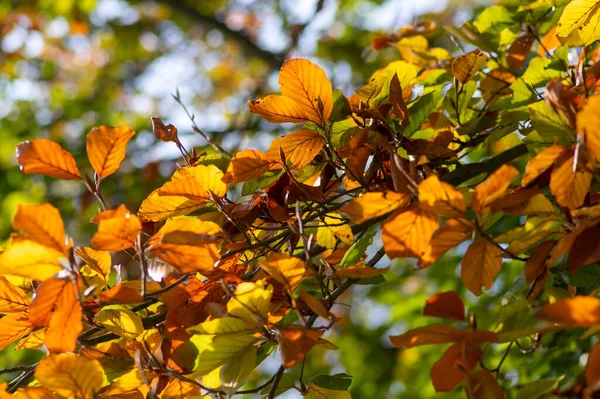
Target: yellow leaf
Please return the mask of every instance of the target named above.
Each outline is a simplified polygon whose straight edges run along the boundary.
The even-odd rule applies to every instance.
[[[329,118],[333,108],[332,92],[332,87],[324,71],[319,67],[310,61],[303,59],[290,59],[285,62],[280,70],[279,81],[281,92],[283,96],[291,99],[298,104],[306,119],[319,124],[325,124]]]
[[[428,266],[435,262],[437,259],[449,250],[455,247],[467,239],[471,237],[473,229],[471,223],[464,219],[449,219],[438,229],[434,233],[432,236],[426,251],[419,261],[419,267],[423,268]]]
[[[39,205],[33,205],[19,204],[17,211],[12,224],[14,229],[23,232],[26,236],[39,243],[49,247],[57,249],[59,251],[64,252],[66,248],[65,243],[65,236],[64,225],[58,210],[49,203]]]
[[[201,390],[198,386],[186,381],[182,381],[174,378],[170,381],[162,392],[158,395],[159,399],[176,399],[197,397],[201,395]]]
[[[554,226],[563,223],[555,216],[549,216],[547,217],[529,217],[524,226],[519,227],[509,230],[508,232],[497,237],[496,241],[503,243],[510,243],[506,250],[508,252],[514,255],[518,255],[525,251],[543,239],[553,234],[555,230]]]
[[[524,187],[526,186],[547,170],[551,168],[556,162],[570,147],[555,145],[545,149],[532,158],[530,160],[527,166],[521,181],[521,185]]]
[[[220,370],[220,376],[221,388],[227,395],[229,397],[233,396],[241,386],[243,386],[251,372],[253,371],[257,364],[257,349],[254,347],[249,347],[223,365]]]
[[[420,183],[418,187],[419,199],[420,204],[431,208],[442,216],[450,218],[465,216],[466,206],[463,194],[451,185],[440,181],[436,175],[432,175]]]
[[[126,147],[128,142],[136,134],[125,125],[113,128],[102,126],[93,129],[87,134],[86,141],[86,149],[89,160],[95,172],[100,178],[104,178],[116,172],[126,155]]]
[[[0,350],[4,349],[7,346],[23,337],[32,331],[33,331],[34,327],[29,320],[27,313],[23,312],[15,313],[8,314],[0,318]]]
[[[306,264],[298,258],[290,256],[286,254],[277,252],[273,252],[265,259],[260,261],[260,265],[270,276],[283,285],[288,293],[292,294],[295,289],[305,276],[306,268]]]
[[[222,180],[223,176],[223,172],[214,165],[197,165],[199,166],[182,167],[174,174],[171,180],[163,185],[158,191],[159,196],[182,196],[197,202],[205,202],[209,200],[211,191],[215,194],[220,197],[224,196],[227,192],[227,186]]]
[[[563,38],[567,38],[573,31],[578,30],[579,34],[585,45],[589,44],[599,37],[594,38],[594,31],[598,26],[587,26],[594,25],[599,11],[600,3],[598,0],[572,0],[565,8],[558,23],[556,31],[556,35]]]
[[[339,277],[354,279],[375,277],[375,276],[387,273],[390,269],[389,265],[387,268],[379,269],[367,266],[349,266],[337,270],[335,274]]]
[[[316,239],[318,244],[326,248],[331,249],[335,247],[337,239],[346,246],[352,245],[353,240],[354,238],[351,227],[348,221],[342,218],[339,213],[329,213],[324,217],[323,221],[318,224],[317,237]]]
[[[502,250],[497,246],[486,239],[480,238],[471,244],[467,250],[462,261],[461,276],[462,280],[467,288],[477,296],[482,294],[481,285],[485,286],[487,290],[491,289],[495,276],[499,273],[502,263]]]
[[[343,206],[340,211],[346,214],[351,221],[358,224],[368,220],[382,216],[408,204],[411,198],[408,194],[402,193],[396,193],[389,190],[384,192],[368,192],[359,197],[355,198]]]
[[[17,146],[17,161],[20,166],[21,171],[26,174],[41,174],[65,180],[79,180],[81,177],[74,158],[69,152],[61,148],[59,144],[47,139],[37,139],[39,140],[27,141],[22,143]]]
[[[258,114],[270,123],[282,123],[286,122],[297,123],[305,121],[307,119],[300,104],[289,98],[283,96],[273,95],[269,95],[260,99],[248,101],[248,105],[251,112]]]
[[[545,305],[540,309],[536,315],[537,318],[554,323],[566,325],[573,327],[585,327],[600,324],[600,299],[590,296],[576,296],[574,297],[561,299],[553,303]]]
[[[157,193],[161,189],[156,189],[143,201],[138,211],[138,216],[141,220],[158,222],[176,216],[186,215],[205,206],[206,201],[198,202],[183,196],[162,196]]]
[[[478,49],[477,49],[458,57],[452,62],[452,73],[459,82],[464,84],[474,77],[482,66],[487,62],[488,58],[485,54]]]
[[[203,335],[216,335],[237,333],[250,330],[247,324],[244,320],[234,317],[223,317],[203,322],[195,326],[188,328],[187,330],[190,334]]]
[[[20,340],[18,344],[14,348],[18,350],[23,349],[28,349],[37,350],[41,348],[44,344],[45,333],[47,329],[43,328],[45,329],[40,329],[33,331],[27,336]]]
[[[255,323],[262,324],[267,319],[270,302],[273,294],[273,286],[267,285],[262,279],[255,282],[244,282],[238,285],[234,294],[227,304],[227,311],[231,316],[240,318],[251,323]]]
[[[248,348],[258,339],[244,332],[240,333],[236,333],[220,335],[194,335],[189,339],[197,348],[199,353],[196,362],[196,367],[193,369],[195,374],[201,376],[206,374],[229,361]]]
[[[597,1],[596,11],[592,13],[587,21],[578,32],[580,38],[586,46],[594,43],[595,41],[600,40],[600,2]]]
[[[291,162],[291,169],[297,169],[301,168],[313,160],[316,155],[320,152],[324,144],[324,140],[322,136],[315,132],[308,130],[300,130],[273,140],[266,153],[267,157],[281,162],[280,150],[284,152],[285,160]]]
[[[397,347],[401,347],[410,348],[415,346],[446,343],[457,341],[459,332],[455,327],[441,324],[428,325],[430,326],[421,327],[411,330],[402,335],[389,337],[392,344]]]
[[[102,385],[103,377],[103,369],[100,363],[96,360],[92,360],[80,355],[72,354],[60,354],[58,355],[51,355],[43,359],[35,370],[35,378],[42,386],[65,397],[90,398],[99,390]]]
[[[91,245],[95,250],[114,251],[119,251],[127,249],[134,245],[142,228],[141,223],[137,216],[130,213],[123,204],[116,210],[103,212],[96,216],[96,220],[100,220],[98,230],[92,238]],[[102,215],[107,214],[108,218]]]
[[[482,214],[486,212],[488,205],[504,195],[506,190],[514,178],[520,174],[517,169],[509,165],[504,164],[498,169],[484,182],[477,185],[472,201],[472,207],[475,212]]]
[[[12,284],[4,277],[0,275],[0,313],[7,312],[11,313],[23,311],[27,309],[31,301],[22,289]]]
[[[112,262],[111,257],[109,252],[105,251],[96,251],[88,247],[79,247],[75,250],[75,254],[81,258],[90,268],[106,278],[110,274]]]
[[[197,218],[188,217],[186,218],[178,218],[169,220],[161,227],[159,231],[148,240],[148,245],[153,246],[159,244],[164,236],[167,234],[175,232],[187,232],[194,233],[198,235],[214,236],[221,233],[221,228],[216,223],[208,221],[201,220]]]
[[[130,310],[119,306],[105,306],[96,316],[96,320],[108,330],[119,336],[130,340],[134,339],[144,331],[144,327],[140,316],[139,316]]]
[[[575,153],[571,152],[563,155],[556,163],[552,171],[550,182],[550,190],[555,197],[558,204],[569,209],[575,209],[583,205],[586,196],[590,189],[592,174],[587,170],[588,166],[583,164],[581,155],[574,173]]]
[[[222,180],[227,183],[232,183],[243,182],[251,180],[262,175],[269,170],[277,169],[281,169],[281,165],[274,160],[268,157],[265,153],[255,150],[245,150],[235,154],[230,163],[227,171]]]
[[[425,209],[419,208],[418,204],[413,204],[407,208],[398,210],[393,214],[383,223],[382,232],[382,239],[386,253],[390,258],[407,257],[421,257],[426,253],[431,237],[439,225],[439,216],[434,212]]]
[[[53,248],[48,247],[23,237],[14,235],[9,245],[0,255],[0,275],[14,275],[39,280],[44,280],[51,277],[63,269],[58,259],[65,258],[63,253]]]
[[[588,98],[587,102],[581,110],[577,114],[577,122],[576,123],[580,136],[583,136],[584,140],[585,146],[589,154],[597,160],[600,160],[600,114],[597,109],[600,109],[600,95],[597,94]]]

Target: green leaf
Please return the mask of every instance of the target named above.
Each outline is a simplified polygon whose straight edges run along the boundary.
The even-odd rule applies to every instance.
[[[221,389],[230,397],[237,392],[240,387],[244,385],[250,374],[256,366],[257,356],[257,349],[254,347],[249,347],[222,366],[220,372]]]
[[[501,329],[498,332],[500,336],[500,342],[509,342],[517,339],[526,337],[537,332],[536,324],[538,323],[537,319],[534,316],[530,305],[525,299],[512,302],[504,306],[500,310],[498,320]]]
[[[257,338],[244,332],[242,333],[237,333],[218,335],[195,335],[190,338],[190,342],[194,344],[198,350],[199,354],[196,360],[194,371],[199,376],[205,375],[216,368],[224,364],[235,357],[256,342]]]
[[[513,93],[511,101],[512,104],[517,106],[526,105],[536,101],[537,97],[536,93],[531,89],[530,85],[526,84],[524,80],[519,78],[512,83],[510,87]]]
[[[353,118],[349,116],[349,118],[339,121],[334,122],[331,126],[330,130],[331,136],[331,143],[335,148],[339,148],[347,145],[350,139],[361,129]]]
[[[346,119],[352,112],[351,106],[341,90],[335,90],[333,93],[333,107],[332,112],[329,118],[328,123],[332,124],[334,122],[340,121]]]
[[[483,33],[492,27],[495,27],[499,25],[509,25],[513,23],[512,13],[504,7],[500,6],[492,6],[486,8],[477,18],[472,24],[479,30],[479,32]]]
[[[457,93],[456,86],[447,91],[443,102],[444,108],[448,111],[451,122],[460,119],[461,124],[470,120],[473,118],[475,112],[468,107],[473,99],[473,96],[477,88],[477,83],[472,80],[461,86],[458,92],[460,93],[457,101]]]
[[[546,85],[550,80],[556,77],[561,77],[564,75],[562,71],[555,69],[556,65],[552,60],[542,57],[535,57],[530,61],[527,69],[521,78],[527,85],[542,86]]]
[[[424,95],[418,100],[409,106],[409,125],[405,128],[404,133],[405,136],[410,138],[413,133],[421,129],[421,125],[425,122],[430,113],[440,106],[441,98],[441,91],[433,91]]]
[[[372,228],[360,239],[356,241],[344,255],[340,263],[339,267],[343,268],[349,266],[354,265],[364,254],[367,248],[372,244],[374,235],[377,233],[377,229]]]
[[[134,339],[144,331],[144,328],[141,317],[133,312],[119,305],[115,305],[111,306],[105,306],[96,316],[97,322],[102,325],[108,330],[121,337],[132,340]]]
[[[565,145],[573,143],[575,141],[576,135],[575,131],[569,127],[566,120],[562,114],[555,112],[547,102],[543,101],[539,101],[529,106],[530,117],[533,125],[542,138],[546,138],[550,139],[557,144]]]
[[[352,377],[344,373],[340,373],[332,376],[323,374],[320,374],[313,377],[310,382],[322,388],[333,390],[337,390],[346,391],[350,386],[352,382]]]
[[[600,287],[600,266],[595,264],[591,264],[582,267],[573,275],[569,273],[568,274],[564,273],[564,278],[567,283],[576,287],[582,287],[595,288]]]
[[[285,170],[277,170],[275,171],[269,171],[265,173],[261,176],[257,178],[247,182],[243,183],[242,188],[241,195],[251,195],[259,190],[264,188],[277,181],[285,172]]]
[[[225,173],[227,169],[232,158],[216,153],[212,153],[201,157],[196,163],[196,165],[200,164],[205,165],[215,165],[219,169]]]
[[[541,397],[541,396],[550,392],[556,384],[565,377],[562,376],[551,380],[545,380],[535,381],[527,384],[517,391],[516,399],[537,399]]]

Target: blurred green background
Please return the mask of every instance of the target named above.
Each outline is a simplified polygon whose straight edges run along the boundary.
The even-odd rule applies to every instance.
[[[342,89],[347,96],[363,84],[372,72],[401,56],[395,47],[376,53],[369,47],[375,35],[395,32],[403,26],[428,19],[439,26],[429,37],[431,47],[443,47],[454,54],[460,51],[441,27],[460,24],[485,9],[486,3],[434,0],[279,0],[227,0],[203,1],[167,0],[144,1],[126,0],[0,0],[0,244],[8,239],[17,203],[50,202],[60,209],[68,232],[78,245],[87,244],[96,227],[87,221],[98,211],[98,205],[81,183],[20,174],[15,161],[15,145],[25,140],[45,137],[57,141],[74,154],[81,171],[89,174],[91,169],[85,155],[85,135],[93,126],[126,124],[137,131],[120,170],[103,182],[103,194],[111,205],[124,203],[134,212],[146,195],[165,181],[175,169],[179,154],[175,146],[157,141],[152,134],[150,117],[157,116],[179,128],[181,141],[188,150],[212,151],[191,128],[191,120],[172,96],[177,90],[200,128],[226,149],[266,148],[274,136],[291,130],[288,126],[272,125],[249,113],[246,101],[277,90],[277,73],[284,59],[295,57],[310,58],[326,70],[334,88]],[[340,348],[339,352],[314,349],[308,358],[304,378],[320,373],[333,374],[343,372],[353,376],[351,392],[355,398],[458,398],[464,395],[460,387],[451,393],[435,395],[429,375],[432,364],[440,358],[444,347],[426,346],[404,351],[392,347],[386,336],[438,321],[422,316],[425,299],[439,291],[456,290],[465,300],[482,328],[491,327],[503,301],[524,286],[521,264],[506,262],[492,290],[478,299],[466,292],[458,276],[459,255],[448,255],[426,270],[415,271],[413,262],[398,260],[382,285],[354,287],[341,301],[335,312],[345,318],[327,338]],[[567,372],[573,380],[582,369],[588,347],[577,347],[577,332],[564,331],[548,337],[547,344],[533,355],[522,355],[517,347],[512,348],[501,372],[502,386],[507,389],[544,378],[555,378]],[[0,367],[34,362],[40,353],[14,350],[14,344],[0,353]],[[252,379],[264,378],[278,369],[278,358],[268,359]],[[500,345],[485,354],[483,361],[492,368],[498,363],[505,347]],[[299,366],[290,372],[299,375]],[[287,398],[300,396],[287,392]]]

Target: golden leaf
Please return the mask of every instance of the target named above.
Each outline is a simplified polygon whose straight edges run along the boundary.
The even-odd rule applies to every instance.
[[[280,150],[284,152],[285,160],[291,162],[291,169],[297,169],[301,168],[313,160],[316,155],[320,152],[324,144],[324,140],[322,136],[315,132],[308,130],[300,130],[273,140],[266,153],[267,157],[281,162]]]
[[[318,244],[326,248],[331,249],[335,247],[337,239],[343,244],[347,246],[351,246],[354,238],[350,224],[344,219],[343,219],[339,213],[329,213],[324,217],[322,222],[318,226],[317,235],[316,239]]]
[[[162,196],[157,193],[161,189],[156,189],[143,201],[138,211],[138,216],[141,220],[158,222],[173,217],[186,215],[199,209],[205,205],[207,201],[198,202],[183,196]]]
[[[402,335],[389,337],[392,344],[397,347],[401,347],[410,348],[415,346],[456,342],[458,338],[459,331],[455,327],[441,324],[428,325],[430,326],[421,327],[411,330]]]
[[[368,192],[359,197],[355,198],[343,206],[340,211],[346,214],[351,221],[358,224],[371,219],[385,215],[397,209],[406,205],[411,199],[410,195],[403,193],[398,193],[390,191],[382,192]]]
[[[303,359],[313,346],[316,344],[323,333],[323,331],[309,328],[305,328],[299,325],[284,325],[277,328],[276,339],[280,347],[282,359],[282,363],[285,368],[291,368]]]
[[[79,180],[81,176],[76,164],[75,160],[69,152],[61,148],[59,144],[47,139],[37,139],[39,140],[27,141],[22,143],[17,146],[17,161],[20,166],[21,171],[26,174],[41,174],[65,180]]]
[[[81,305],[77,297],[77,288],[68,280],[59,296],[54,303],[55,309],[50,320],[50,322],[44,338],[44,343],[51,353],[69,352],[74,351],[76,347],[77,339],[83,328],[82,323],[82,312]],[[41,300],[49,300],[47,299],[41,298]]]
[[[223,172],[214,165],[196,165],[198,166],[183,167],[176,171],[171,180],[158,189],[158,195],[163,196],[182,196],[198,202],[205,202],[209,200],[211,191],[218,196],[223,197],[227,192],[227,186],[222,180],[223,176]]]
[[[273,252],[265,259],[260,261],[260,265],[270,276],[283,285],[288,293],[292,294],[297,286],[304,278],[306,271],[306,264],[298,258],[290,256],[286,254],[277,252]]]
[[[35,369],[35,379],[44,387],[55,392],[64,397],[90,398],[99,390],[102,385],[103,379],[103,369],[100,363],[96,360],[92,360],[80,355],[66,354],[51,355],[43,359]]]
[[[384,274],[390,270],[389,266],[382,269],[378,269],[373,267],[365,266],[348,266],[348,267],[337,269],[336,274],[338,277],[354,279],[369,278]]]
[[[556,162],[570,147],[564,146],[554,145],[545,149],[529,160],[527,167],[521,181],[521,185],[524,187],[526,186],[547,170],[551,168]]]
[[[418,184],[419,203],[430,208],[442,216],[450,218],[465,216],[466,206],[463,194],[451,185],[440,181],[436,175],[432,175]]]
[[[536,315],[537,318],[550,322],[566,325],[573,327],[585,327],[600,324],[600,299],[590,296],[576,296],[572,298],[564,298],[550,304],[545,305],[540,309]]]
[[[30,322],[27,313],[23,312],[15,313],[8,314],[1,318],[0,319],[0,351],[2,349],[33,331],[34,327]]]
[[[550,190],[555,197],[558,204],[569,209],[574,209],[583,205],[584,200],[590,189],[592,175],[587,169],[587,165],[584,165],[582,160],[579,158],[576,172],[574,172],[575,155],[574,151],[563,155],[556,163],[552,171],[550,182]]]
[[[597,109],[600,109],[600,95],[597,94],[588,98],[587,102],[577,114],[576,119],[576,123],[580,136],[583,136],[586,148],[589,154],[597,160],[600,160],[600,114]]]
[[[418,204],[413,204],[407,208],[398,210],[394,213],[383,223],[382,234],[382,239],[386,253],[390,258],[407,257],[421,257],[426,253],[431,237],[439,225],[439,216],[434,212],[425,209],[419,208]]]
[[[473,230],[471,223],[464,219],[449,219],[438,229],[433,234],[426,251],[420,258],[419,263],[419,267],[423,268],[428,266],[435,262],[437,259],[449,250],[455,247],[467,239],[471,237]]]
[[[458,57],[452,62],[452,73],[459,82],[464,84],[473,78],[484,64],[488,61],[488,57],[478,49],[477,49]]]
[[[476,186],[472,201],[472,207],[475,212],[482,214],[486,212],[488,205],[504,195],[505,191],[515,177],[519,175],[518,169],[506,164],[499,168],[482,183]]]
[[[11,275],[20,276],[31,279],[44,280],[51,277],[63,269],[59,260],[65,257],[64,253],[18,235],[13,235],[10,244],[0,255],[0,275]]]
[[[33,205],[19,204],[17,211],[12,224],[14,229],[23,232],[26,236],[39,243],[49,247],[57,249],[59,251],[64,252],[66,248],[65,243],[65,236],[64,225],[58,210],[49,203],[39,205]]]
[[[585,45],[591,44],[594,41],[600,39],[600,30],[598,30],[598,19],[600,15],[600,2],[597,0],[572,0],[565,8],[557,25],[556,32],[557,37],[568,38],[573,32],[577,32]]]
[[[273,285],[267,285],[262,279],[255,282],[244,282],[238,285],[234,294],[227,304],[227,311],[231,316],[236,317],[253,324],[260,323],[267,319],[270,302],[273,294]]]
[[[116,172],[126,155],[126,147],[129,141],[136,133],[124,125],[114,128],[102,126],[93,129],[86,135],[86,149],[89,160],[95,172],[100,178],[104,178]]]
[[[7,312],[11,313],[25,311],[31,302],[29,298],[22,289],[12,284],[4,277],[0,275],[0,313]]]
[[[79,247],[75,250],[75,254],[81,258],[90,268],[106,278],[110,274],[112,262],[111,257],[109,252],[105,251],[96,251],[88,247]]]
[[[123,204],[116,210],[103,212],[94,219],[99,221],[98,231],[92,238],[91,245],[95,250],[114,251],[119,251],[127,249],[134,245],[142,228],[141,223],[137,216],[130,213]],[[110,218],[105,218],[102,214],[109,212]]]
[[[502,250],[496,245],[485,239],[481,238],[471,244],[467,250],[462,261],[461,276],[462,280],[467,288],[477,296],[482,294],[481,285],[485,286],[487,290],[491,289],[495,276],[499,273],[502,263]]]
[[[235,154],[230,163],[227,171],[223,178],[224,183],[234,183],[248,181],[260,176],[270,170],[277,169],[281,169],[281,165],[274,160],[268,157],[265,153],[255,150],[245,150]]]
[[[133,340],[143,332],[144,328],[141,317],[131,311],[131,310],[114,305],[116,306],[105,306],[96,316],[96,320],[108,330],[121,337]]]

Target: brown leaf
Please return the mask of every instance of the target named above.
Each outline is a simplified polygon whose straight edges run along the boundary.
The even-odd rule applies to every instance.
[[[277,327],[276,339],[280,347],[282,359],[282,363],[285,368],[290,368],[302,360],[314,345],[316,344],[323,333],[323,331],[315,329],[307,329],[299,325],[284,325]]]
[[[75,160],[69,152],[61,148],[59,144],[47,139],[38,139],[31,141],[25,141],[17,146],[17,161],[20,166],[21,171],[26,174],[40,174],[66,180],[80,180],[81,176],[76,164]]]
[[[438,213],[442,216],[450,218],[464,217],[466,210],[466,206],[463,194],[451,185],[447,183],[440,181],[436,175],[432,175],[418,184],[419,204],[430,208]]]
[[[576,171],[574,171],[575,156],[575,152],[567,152],[557,161],[552,171],[550,183],[550,190],[555,197],[558,204],[569,209],[575,209],[583,205],[585,198],[589,192],[592,178],[592,174],[587,170],[588,166],[584,164],[580,155],[576,167]]]
[[[526,58],[530,51],[532,46],[535,41],[535,37],[529,33],[522,33],[511,45],[506,54],[507,56],[507,63],[509,67],[516,70],[520,70],[524,65]]]
[[[245,150],[235,154],[231,161],[227,170],[222,180],[226,183],[235,183],[248,181],[258,177],[270,170],[281,169],[281,165],[274,160],[268,157],[265,153],[255,150]]]
[[[172,142],[179,143],[178,134],[178,130],[174,125],[170,124],[165,126],[161,118],[155,117],[151,117],[153,132],[156,138],[164,142]]]
[[[482,214],[486,212],[488,205],[504,195],[506,190],[514,178],[520,174],[517,169],[509,165],[504,164],[498,169],[483,182],[476,187],[472,202],[472,207],[475,212]]]
[[[369,278],[384,274],[390,270],[389,266],[382,269],[378,269],[373,267],[365,266],[350,266],[338,269],[335,274],[339,277],[352,279]]]
[[[556,162],[570,147],[554,145],[545,149],[529,160],[526,170],[521,181],[521,185],[524,187],[534,180],[544,172],[552,167]]]
[[[459,331],[454,327],[442,324],[428,325],[430,326],[421,327],[411,330],[402,335],[389,337],[392,344],[397,347],[401,347],[410,348],[415,346],[456,342],[459,338]]]
[[[461,278],[467,288],[474,294],[478,296],[482,294],[481,285],[485,286],[487,290],[491,289],[495,277],[501,269],[502,263],[502,250],[496,245],[485,239],[481,238],[471,244],[467,250],[463,258],[461,270]]]
[[[588,387],[591,391],[596,391],[600,386],[600,344],[595,344],[588,356],[588,360],[584,374],[586,383]]]
[[[437,392],[449,392],[462,382],[465,377],[467,372],[473,371],[477,365],[480,356],[478,347],[464,343],[456,343],[446,350],[442,356],[433,366],[431,372],[431,377],[434,387]]]
[[[524,271],[526,282],[527,284],[531,284],[537,277],[544,273],[544,272],[549,265],[547,263],[549,255],[557,242],[553,240],[545,241],[539,245],[532,251],[531,255],[527,261],[524,266]]]
[[[382,216],[408,204],[411,198],[408,194],[402,193],[396,193],[392,191],[386,191],[382,192],[368,192],[359,197],[353,199],[342,207],[340,211],[346,214],[351,221],[355,223],[361,223],[368,220]]]
[[[448,219],[441,227],[436,230],[432,236],[425,254],[419,260],[419,267],[422,268],[429,266],[445,253],[449,250],[455,247],[472,236],[473,228],[471,222],[465,219]]]
[[[469,374],[468,375],[464,387],[466,395],[468,399],[479,399],[483,398],[490,399],[505,399],[505,394],[500,387],[495,377],[487,370],[480,370]]]
[[[478,49],[477,49],[456,58],[452,63],[452,73],[459,82],[464,84],[474,77],[482,66],[487,62],[488,58],[485,54]]]
[[[438,317],[463,321],[465,320],[465,306],[462,300],[454,290],[437,294],[427,299],[423,314],[426,316]]]
[[[577,129],[580,136],[583,136],[586,148],[589,154],[597,160],[600,160],[600,116],[598,110],[600,107],[600,94],[596,94],[596,95],[589,97],[582,110],[576,115],[577,125]]]
[[[306,264],[300,259],[283,253],[273,252],[265,259],[260,261],[261,268],[278,282],[283,285],[286,291],[291,295],[300,282],[304,279],[307,268]]]
[[[36,295],[30,306],[29,313],[29,320],[34,326],[43,327],[48,326],[51,320],[52,314],[57,303],[64,290],[69,290],[68,285],[72,285],[71,281],[67,279],[51,278],[43,281],[36,291]]]

